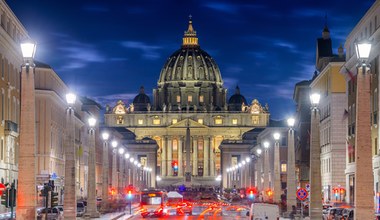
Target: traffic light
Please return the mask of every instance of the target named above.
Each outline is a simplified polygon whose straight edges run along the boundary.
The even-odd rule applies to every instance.
[[[343,195],[345,194],[345,189],[344,188],[340,188],[340,194]]]
[[[111,188],[110,190],[110,194],[113,196],[116,195],[116,191],[115,188]]]
[[[7,209],[9,206],[9,188],[6,188],[3,192],[3,194],[1,196],[1,204],[5,206]]]
[[[132,190],[128,190],[127,194],[127,198],[130,199],[134,198],[133,197],[133,195]]]
[[[12,184],[11,188],[9,190],[9,207],[15,207],[16,205],[16,190],[14,186],[14,184]]]
[[[271,197],[273,195],[273,191],[270,189],[269,189],[266,191],[267,195],[267,196]]]
[[[339,193],[339,189],[335,188],[333,189],[335,197],[338,197]]]
[[[249,189],[248,190],[248,198],[254,200],[255,199],[256,189],[257,188],[251,188]]]
[[[59,206],[58,205],[58,192],[53,192],[52,190],[51,195],[51,207]]]

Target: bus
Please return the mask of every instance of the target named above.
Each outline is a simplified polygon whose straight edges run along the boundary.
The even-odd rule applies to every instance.
[[[140,211],[143,218],[150,216],[162,217],[168,214],[167,203],[167,194],[166,192],[161,190],[154,189],[152,190],[145,190],[141,191],[140,198]]]

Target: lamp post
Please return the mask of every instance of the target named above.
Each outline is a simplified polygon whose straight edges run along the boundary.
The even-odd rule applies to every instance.
[[[130,182],[130,177],[131,173],[130,166],[128,163],[126,163],[126,167],[128,167],[128,182],[127,180],[128,184],[128,185],[132,184]],[[128,162],[129,157],[130,159],[130,154],[129,153],[125,153],[124,156],[126,160],[126,162]]]
[[[123,182],[124,184],[123,178],[124,168],[123,170],[124,160],[123,158],[125,150],[123,147],[121,147],[118,149],[119,157],[119,171],[118,184],[118,188],[119,196],[123,191]]]
[[[24,62],[21,68],[21,93],[20,126],[20,137],[18,171],[18,182],[17,205],[16,211],[17,213],[17,217],[21,219],[35,218],[36,196],[36,158],[35,135],[35,94],[34,71],[34,65],[33,61],[37,44],[29,41],[21,44],[21,49],[24,60]]]
[[[310,162],[310,205],[309,207],[310,219],[321,219],[322,217],[321,181],[320,158],[321,151],[320,144],[320,129],[319,131],[320,116],[318,106],[320,98],[320,94],[314,93],[310,95],[311,105],[311,129]]]
[[[358,70],[356,82],[356,116],[355,155],[356,170],[355,177],[355,196],[355,219],[374,219],[374,190],[372,162],[371,132],[370,111],[370,83],[371,75],[369,70],[369,66],[365,63],[368,60],[371,48],[371,44],[367,41],[364,41],[355,43],[357,56],[360,62],[358,66]]]
[[[114,139],[111,143],[112,148],[113,148],[112,168],[112,188],[116,190],[117,190],[117,184],[118,186],[117,179],[117,156],[116,158],[118,142],[115,140]],[[116,192],[115,194],[117,194]]]
[[[289,127],[288,136],[288,148],[287,169],[287,210],[290,211],[292,207],[297,205],[296,194],[296,189],[295,168],[295,151],[294,132],[293,127],[295,123],[295,119],[290,117],[287,121]]]
[[[86,216],[88,216],[92,218],[97,218],[101,215],[97,212],[96,199],[96,169],[95,148],[96,150],[95,141],[95,131],[96,119],[92,117],[91,116],[88,120],[89,130],[89,151],[88,172],[88,192],[87,205]]]
[[[270,188],[269,179],[269,149],[270,145],[268,141],[264,141],[266,142],[263,142],[264,150],[265,151],[264,154],[264,186],[263,188],[264,192]],[[264,193],[265,196],[264,197],[266,198],[265,201],[269,201],[270,198]]]
[[[282,190],[281,186],[280,161],[280,154],[279,145],[280,133],[277,132],[273,134],[273,137],[275,141],[274,156],[274,202],[276,203],[280,203],[281,201],[281,194]]]
[[[102,173],[102,207],[101,207],[103,211],[106,211],[107,207],[108,199],[109,175],[109,164],[108,149],[108,145],[109,133],[108,132],[104,132],[102,133],[103,147],[103,154]]]
[[[64,182],[65,180],[64,191],[64,205],[65,209],[64,216],[65,219],[75,219],[77,210],[76,202],[76,189],[77,191],[76,182],[76,158],[75,135],[75,127],[74,110],[74,106],[76,99],[76,95],[72,93],[66,94],[66,99],[68,106],[66,113],[66,125],[67,133],[65,143],[65,177]]]

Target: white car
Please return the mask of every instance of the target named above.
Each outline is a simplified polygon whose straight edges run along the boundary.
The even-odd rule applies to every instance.
[[[268,220],[266,219],[275,220],[279,220],[280,218],[280,213],[279,206],[275,204],[257,203],[252,203],[249,213],[249,220]]]

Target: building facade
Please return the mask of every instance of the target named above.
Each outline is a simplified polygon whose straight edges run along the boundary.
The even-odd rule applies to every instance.
[[[379,121],[378,115],[379,103],[378,87],[379,85],[379,52],[380,44],[379,38],[380,34],[379,30],[380,22],[380,2],[376,1],[356,25],[347,38],[344,46],[346,51],[346,62],[345,67],[341,69],[341,73],[346,76],[347,109],[347,127],[346,164],[346,179],[347,201],[352,204],[356,204],[361,201],[355,201],[355,196],[357,192],[355,192],[356,172],[358,169],[356,165],[357,156],[356,155],[356,130],[359,129],[356,125],[356,116],[362,112],[357,112],[357,100],[361,98],[356,96],[357,88],[356,90],[357,85],[356,81],[357,77],[357,68],[358,58],[356,57],[355,46],[356,41],[367,39],[371,40],[372,46],[370,57],[368,61],[371,65],[369,70],[372,75],[370,85],[370,102],[367,107],[370,109],[371,122],[371,141],[372,161],[373,169],[360,169],[361,175],[372,176],[367,173],[369,172],[373,172],[374,180],[374,191],[376,196],[379,191],[380,172],[379,139],[378,141],[379,131],[378,127]]]
[[[318,92],[321,96],[319,105],[320,119],[319,130],[320,128],[321,166],[321,175],[323,200],[327,203],[331,201],[335,203],[345,202],[345,176],[344,172],[345,168],[346,130],[346,105],[347,101],[345,81],[344,75],[339,72],[344,63],[345,59],[342,46],[338,48],[338,55],[333,54],[329,29],[326,25],[322,33],[322,38],[317,39],[317,59],[316,66],[319,73],[315,76],[310,85],[312,93]]]
[[[55,188],[54,190],[59,193],[59,204],[63,203],[65,164],[65,139],[67,134],[66,123],[66,113],[67,105],[65,96],[70,90],[50,66],[36,61],[35,72],[36,110],[36,147],[37,165],[36,169],[37,179],[37,188],[42,189],[44,184],[54,179]],[[78,98],[74,107],[75,115],[75,144],[77,156],[76,174],[77,196],[78,200],[87,198],[88,189],[88,173],[89,141],[87,120],[91,116],[95,117],[99,119],[99,105],[89,99],[84,97]],[[96,131],[96,142],[97,162],[101,164],[101,148],[100,137]],[[101,195],[101,186],[99,166],[97,166],[97,179],[99,195]],[[38,204],[43,205],[43,197],[38,197]]]
[[[0,7],[0,75],[0,92],[1,96],[0,105],[0,179],[2,183],[10,183],[15,182],[17,187],[18,173],[19,136],[20,112],[20,73],[23,62],[20,46],[21,41],[28,38],[28,33],[9,7],[4,0],[0,0]],[[0,213],[8,211],[4,206],[0,206]]]
[[[223,85],[221,73],[214,59],[199,47],[197,36],[190,19],[181,48],[172,54],[166,62],[161,71],[156,89],[153,90],[153,103],[146,94],[143,87],[130,105],[126,106],[124,102],[120,101],[112,108],[108,107],[105,114],[105,125],[111,127],[123,127],[131,131],[135,136],[136,141],[146,139],[155,140],[158,145],[155,161],[157,169],[154,174],[161,180],[157,185],[166,186],[175,184],[220,186],[221,184],[214,179],[219,175],[225,175],[228,163],[236,158],[224,158],[219,147],[223,141],[241,142],[245,133],[255,128],[266,127],[269,121],[269,110],[267,106],[262,106],[256,99],[248,103],[237,87],[234,95],[227,101],[227,92]],[[140,155],[138,161],[147,160],[146,156]],[[249,147],[244,153],[249,154]],[[225,188],[227,183],[223,182],[222,184]]]

